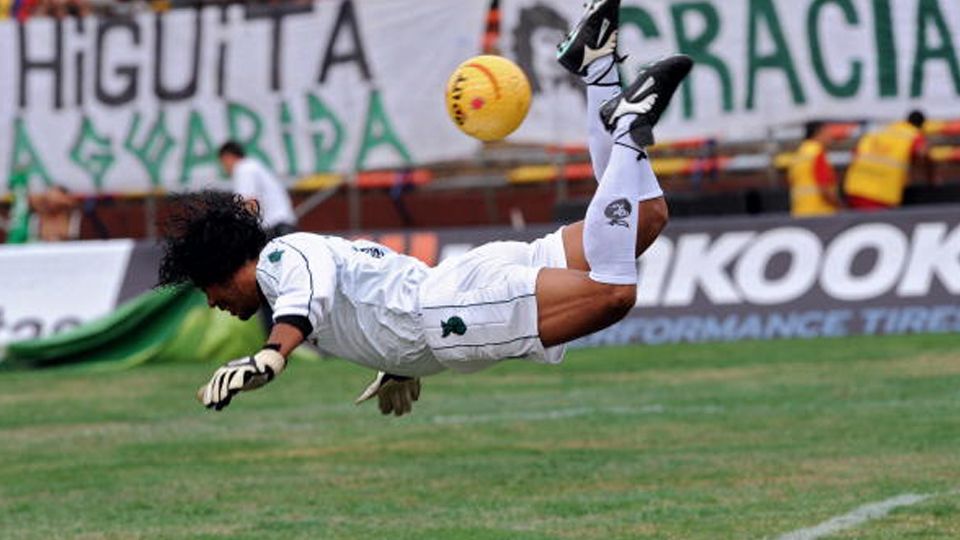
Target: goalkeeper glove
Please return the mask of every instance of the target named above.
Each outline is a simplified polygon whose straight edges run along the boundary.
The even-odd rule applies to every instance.
[[[254,355],[228,362],[216,371],[208,384],[201,387],[198,391],[197,397],[206,407],[221,410],[229,404],[233,396],[241,391],[248,391],[256,389],[266,384],[283,371],[287,360],[277,351],[270,348],[265,348]]]
[[[385,415],[394,414],[398,416],[408,413],[412,410],[412,404],[419,399],[421,387],[420,379],[395,375],[380,371],[374,379],[354,402],[358,405],[377,395],[380,412]]]

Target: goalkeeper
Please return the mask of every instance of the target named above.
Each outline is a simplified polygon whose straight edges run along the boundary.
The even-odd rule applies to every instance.
[[[285,369],[288,354],[306,340],[325,352],[380,372],[359,400],[377,397],[383,414],[405,414],[420,394],[420,378],[449,369],[466,374],[510,358],[545,363],[560,363],[567,342],[608,327],[625,316],[635,304],[637,278],[636,257],[653,241],[665,222],[665,212],[643,210],[662,204],[662,193],[643,148],[653,142],[652,129],[692,64],[687,56],[673,56],[651,65],[621,94],[606,100],[594,122],[607,130],[590,130],[591,153],[604,146],[610,154],[593,158],[600,181],[583,220],[532,242],[493,242],[444,261],[432,269],[418,260],[374,243],[308,233],[293,233],[268,242],[258,214],[233,194],[209,191],[178,196],[164,229],[164,254],[160,269],[160,285],[190,283],[202,289],[210,305],[247,320],[265,303],[273,309],[274,324],[263,350],[221,366],[197,395],[206,407],[221,410],[239,393],[265,385]],[[560,48],[559,61],[605,92],[615,70],[616,1],[600,0],[588,4],[587,13]],[[586,44],[602,44],[596,50]]]

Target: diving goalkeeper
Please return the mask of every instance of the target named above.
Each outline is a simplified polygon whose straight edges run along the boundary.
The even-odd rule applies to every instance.
[[[441,262],[436,268],[375,243],[309,233],[294,233],[267,241],[259,216],[238,196],[213,190],[179,196],[164,227],[164,254],[160,270],[160,285],[190,283],[203,290],[210,305],[247,320],[265,303],[272,308],[274,325],[261,351],[221,366],[197,395],[208,408],[223,410],[238,393],[262,387],[285,370],[289,353],[306,340],[325,352],[380,372],[361,398],[378,397],[382,413],[405,414],[420,394],[420,378],[446,370],[469,373],[511,358],[552,364],[562,361],[565,343],[600,330],[622,319],[635,305],[637,277],[636,257],[649,245],[665,224],[665,211],[644,211],[661,207],[663,194],[643,149],[653,142],[652,130],[679,84],[692,68],[686,56],[672,56],[650,66],[622,93],[605,102],[592,122],[606,130],[590,130],[591,152],[606,147],[610,154],[593,159],[599,184],[582,220],[532,242],[493,242]],[[585,78],[597,101],[615,79],[616,0],[594,1],[558,52],[560,62]]]

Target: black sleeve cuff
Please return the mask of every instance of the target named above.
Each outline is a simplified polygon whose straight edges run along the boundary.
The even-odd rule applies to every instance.
[[[283,315],[275,319],[274,323],[284,323],[295,327],[300,330],[305,340],[313,331],[312,325],[307,317],[295,315]]]

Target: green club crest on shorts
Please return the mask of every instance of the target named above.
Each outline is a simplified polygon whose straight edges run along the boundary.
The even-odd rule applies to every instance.
[[[268,256],[268,260],[272,263],[276,263],[280,261],[283,254],[283,250],[281,250],[277,249],[269,254]]]
[[[467,330],[467,326],[461,318],[457,316],[453,316],[446,321],[441,321],[442,334],[442,338],[448,337],[451,333],[462,336]]]

